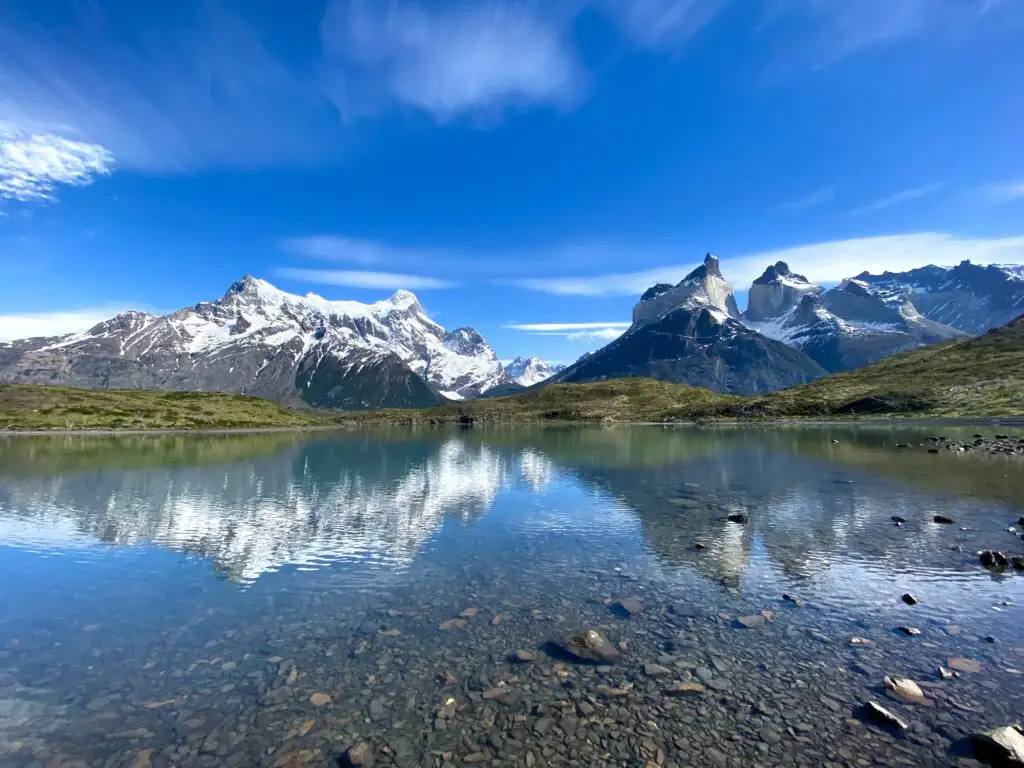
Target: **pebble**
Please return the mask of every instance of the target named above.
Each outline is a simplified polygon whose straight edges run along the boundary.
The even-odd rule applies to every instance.
[[[909,729],[909,724],[904,720],[892,712],[873,701],[869,701],[864,705],[865,709],[865,714],[870,718],[878,722],[904,730]]]

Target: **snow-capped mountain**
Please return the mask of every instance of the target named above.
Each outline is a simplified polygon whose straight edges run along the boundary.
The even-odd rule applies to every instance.
[[[248,276],[232,285],[224,297],[164,316],[135,312],[123,313],[85,332],[57,338],[28,339],[0,347],[0,382],[66,384],[71,386],[241,392],[290,404],[329,408],[420,407],[478,395],[510,381],[493,351],[473,329],[463,328],[449,332],[428,317],[412,292],[399,291],[384,301],[368,304],[351,301],[330,301],[313,294],[298,296],[284,292],[265,281]]]
[[[796,305],[791,307],[771,274],[780,265],[774,265],[751,288],[752,301],[747,313],[747,325],[758,332],[801,350],[830,372],[839,372],[862,366],[903,350],[962,336],[961,332],[923,317],[904,292],[874,286],[857,279],[846,279],[838,286],[823,293],[803,278],[798,282],[803,294]],[[771,299],[755,304],[754,296]],[[765,297],[765,289],[775,291]],[[792,279],[790,275],[783,275],[788,282]],[[798,294],[794,289],[788,297]]]
[[[742,316],[735,301],[733,289],[722,275],[718,258],[709,253],[702,264],[691,272],[679,283],[673,287],[666,284],[658,284],[644,293],[633,311],[633,325],[650,322],[667,313],[681,308],[690,310],[707,309],[720,321],[730,318],[738,319]]]
[[[513,361],[505,366],[505,372],[514,382],[524,387],[532,386],[548,379],[566,368],[565,364],[557,364],[553,365],[536,357],[516,357]]]
[[[605,347],[578,361],[553,379],[560,382],[576,382],[625,377],[643,376],[738,394],[755,394],[807,382],[823,375],[827,372],[802,352],[750,329],[741,322],[732,287],[723,278],[717,258],[709,254],[701,265],[676,286],[660,284],[645,292],[633,311],[633,324],[626,333]]]
[[[911,296],[915,307],[927,318],[971,334],[979,334],[1007,323],[1024,313],[1024,265],[976,265],[966,260],[954,267],[928,266],[899,273],[887,272],[880,275],[873,275],[866,272],[857,275],[856,279],[877,288],[898,292]]]

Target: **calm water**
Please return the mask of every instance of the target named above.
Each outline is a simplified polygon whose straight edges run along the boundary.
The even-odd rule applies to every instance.
[[[978,549],[1024,554],[1022,541],[1009,531],[1024,511],[1024,464],[1018,459],[895,449],[896,441],[921,445],[936,429],[521,429],[204,437],[15,439],[0,443],[0,766],[332,766],[358,740],[372,745],[379,765],[614,765],[719,766],[974,765],[965,735],[1019,720],[1024,698],[1024,576],[992,574],[978,566]],[[545,643],[592,626],[625,650],[615,666],[570,664]],[[864,720],[860,707],[873,699],[911,723],[903,734]],[[914,678],[928,697],[922,705],[887,696],[884,675]],[[982,670],[945,681],[937,671],[954,656],[978,661]],[[627,595],[642,598],[644,612],[625,619],[608,602]],[[705,684],[705,692],[679,698],[665,692],[674,682]],[[771,612],[763,627],[745,630],[735,618]],[[541,653],[536,663],[512,664],[507,656],[518,649]],[[667,668],[667,678],[644,674],[648,662]],[[937,512],[955,519],[953,526],[932,523]],[[916,638],[895,631],[900,625],[921,629]],[[914,607],[900,601],[906,591],[920,598]],[[724,519],[735,512],[747,515],[746,525]]]

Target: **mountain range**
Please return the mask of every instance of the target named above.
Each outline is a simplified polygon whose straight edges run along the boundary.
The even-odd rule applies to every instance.
[[[325,409],[422,408],[462,399],[507,394],[548,382],[578,382],[627,377],[649,377],[738,394],[757,394],[811,381],[827,374],[850,370],[917,346],[975,335],[1004,324],[1024,313],[1024,266],[975,265],[965,261],[954,267],[928,266],[899,273],[859,274],[825,290],[781,262],[769,266],[750,288],[747,311],[741,312],[717,258],[711,255],[677,284],[658,284],[645,291],[633,310],[631,326],[622,336],[564,369],[535,358],[517,358],[504,367],[482,336],[472,327],[447,330],[429,318],[414,294],[402,289],[386,300],[370,304],[290,294],[250,275],[233,284],[222,298],[164,315],[127,311],[82,333],[0,343],[0,383],[58,384],[78,387],[236,392],[273,399],[287,406]]]

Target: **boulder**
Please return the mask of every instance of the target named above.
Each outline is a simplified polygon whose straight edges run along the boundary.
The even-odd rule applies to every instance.
[[[1024,767],[1024,737],[1018,728],[1011,726],[1005,726],[985,732],[976,734],[971,738],[975,756],[987,764],[1011,768]]]
[[[594,629],[589,629],[582,632],[571,635],[564,640],[555,644],[560,650],[577,659],[583,661],[608,664],[615,662],[619,656],[619,650]]]

